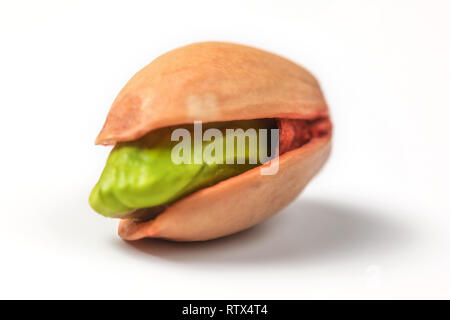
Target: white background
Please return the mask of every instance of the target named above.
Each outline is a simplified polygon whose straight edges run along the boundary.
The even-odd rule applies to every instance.
[[[2,1],[0,5],[0,101],[1,167],[0,298],[360,298],[450,298],[450,206],[449,201],[450,121],[450,5],[448,1],[193,1]],[[93,144],[115,95],[134,73],[163,52],[188,43],[202,40],[220,40],[248,44],[281,54],[309,68],[320,81],[330,107],[335,126],[333,152],[328,164],[297,201],[270,220],[246,232],[220,240],[193,244],[178,244],[152,240],[131,244],[124,243],[116,234],[117,221],[104,218],[89,208],[87,198],[102,169],[109,150]]]

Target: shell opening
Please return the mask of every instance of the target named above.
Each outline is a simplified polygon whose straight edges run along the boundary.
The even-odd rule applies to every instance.
[[[279,157],[288,152],[302,147],[308,144],[312,139],[319,138],[331,135],[332,129],[332,125],[329,117],[320,117],[313,120],[296,119],[280,118],[276,118],[276,124],[279,130]],[[131,217],[136,223],[148,221],[154,219],[159,215],[164,212],[167,206],[160,206],[156,207],[144,208],[134,210],[128,213],[127,216]]]

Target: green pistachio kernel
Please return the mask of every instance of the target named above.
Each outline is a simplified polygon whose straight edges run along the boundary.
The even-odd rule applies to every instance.
[[[212,142],[223,146],[223,163],[216,163],[202,159],[200,163],[194,163],[194,125],[188,125],[162,128],[151,132],[139,140],[117,144],[111,152],[98,182],[92,190],[89,200],[91,207],[96,211],[104,216],[117,218],[128,217],[133,217],[134,210],[165,205],[169,204],[193,192],[244,172],[261,164],[259,157],[259,148],[263,147],[266,155],[270,144],[270,138],[266,138],[268,142],[266,146],[259,146],[260,135],[256,135],[258,140],[256,153],[258,156],[257,163],[249,163],[250,154],[248,139],[245,145],[244,164],[238,164],[237,139],[234,144],[235,151],[232,156],[234,164],[227,164],[230,160],[226,151],[227,129],[235,129],[240,128],[244,130],[251,129],[270,129],[275,127],[274,121],[269,119],[257,119],[203,124],[203,132],[210,128],[217,128],[221,133],[217,141],[214,137],[209,141],[201,140],[202,155],[206,148],[212,148]],[[179,128],[186,129],[190,134],[190,163],[184,163],[176,164],[172,158],[172,150],[181,141],[171,141],[172,132]],[[216,158],[220,159],[219,153]],[[240,132],[238,136],[244,134]]]

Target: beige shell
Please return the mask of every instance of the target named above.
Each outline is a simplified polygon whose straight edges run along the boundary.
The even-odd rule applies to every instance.
[[[307,70],[279,56],[258,49],[235,44],[216,42],[204,42],[181,47],[160,56],[133,76],[115,99],[102,130],[96,140],[96,144],[113,144],[117,142],[134,140],[157,128],[200,120],[206,122],[264,118],[318,119],[328,117],[328,109],[317,81]],[[331,147],[331,131],[326,135],[314,138],[304,146],[281,155],[279,159],[279,171],[274,175],[261,175],[259,167],[196,192],[174,203],[153,220],[144,222],[128,219],[122,220],[119,226],[119,235],[126,240],[137,240],[145,237],[162,238],[180,241],[197,241],[213,239],[234,233],[253,226],[277,212],[295,198],[324,164],[329,155]]]
[[[117,142],[134,140],[157,128],[186,123],[192,123],[196,120],[207,122],[267,118],[293,118],[310,119],[328,115],[327,107],[317,81],[307,70],[279,56],[253,48],[235,44],[215,42],[205,42],[188,45],[169,52],[157,58],[132,77],[115,99],[102,130],[96,140],[96,144],[113,144]]]

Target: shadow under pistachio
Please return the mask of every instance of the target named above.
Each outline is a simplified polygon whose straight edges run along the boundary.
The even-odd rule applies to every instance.
[[[175,262],[212,263],[268,263],[280,261],[307,261],[313,259],[333,258],[338,259],[350,255],[355,255],[378,250],[391,250],[407,242],[408,236],[408,231],[405,227],[386,219],[386,214],[377,214],[377,210],[366,208],[356,207],[344,203],[304,199],[300,199],[289,206],[273,217],[263,223],[243,232],[223,238],[206,242],[180,243],[156,239],[145,239],[137,241],[125,242],[130,246],[146,254]]]

